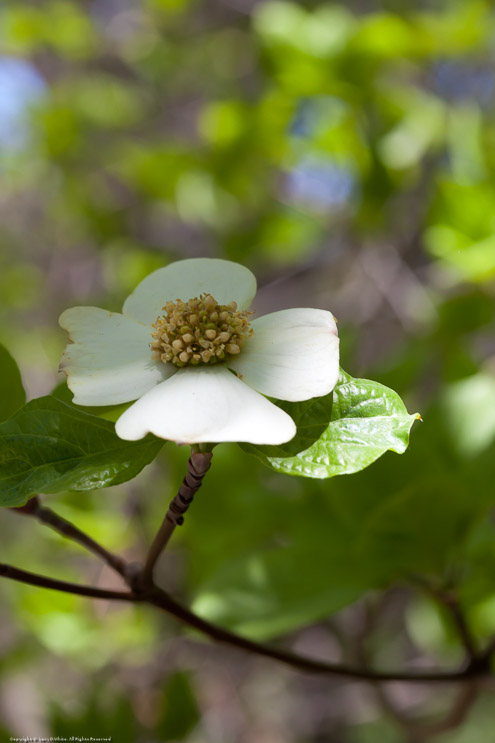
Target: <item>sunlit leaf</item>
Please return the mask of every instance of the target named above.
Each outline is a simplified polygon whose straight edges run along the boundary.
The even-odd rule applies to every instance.
[[[371,464],[389,449],[401,454],[407,449],[410,429],[420,415],[408,413],[400,397],[392,390],[374,381],[352,378],[343,371],[333,394],[333,406],[330,402],[331,396],[301,403],[278,403],[293,416],[299,429],[294,440],[279,447],[271,447],[243,444],[242,448],[260,458],[275,470],[286,474],[317,478],[326,478],[360,471]],[[330,422],[308,448],[308,441],[326,421]]]
[[[119,439],[115,433],[113,424],[100,418],[77,410],[49,396],[34,400],[24,406],[11,418],[0,426],[0,506],[20,506],[36,493],[57,493],[65,490],[86,491],[118,484],[133,478],[155,457],[164,442],[151,436],[137,442],[129,442]]]

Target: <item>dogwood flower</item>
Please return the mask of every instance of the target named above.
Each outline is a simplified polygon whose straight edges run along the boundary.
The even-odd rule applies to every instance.
[[[116,433],[124,440],[139,440],[151,432],[161,438],[189,444],[235,441],[259,444],[280,444],[289,441],[296,433],[295,423],[289,415],[267,399],[264,395],[288,401],[301,401],[325,395],[333,389],[338,378],[339,344],[335,320],[329,311],[308,308],[283,310],[253,319],[248,309],[256,291],[256,279],[248,269],[236,263],[218,259],[189,259],[172,263],[148,275],[125,301],[121,314],[94,307],[76,307],[66,310],[60,317],[60,325],[69,332],[69,342],[63,354],[61,368],[67,375],[74,403],[85,406],[105,406],[136,401],[116,421]]]

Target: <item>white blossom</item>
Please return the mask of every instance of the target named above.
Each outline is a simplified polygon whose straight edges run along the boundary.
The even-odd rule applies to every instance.
[[[288,401],[301,401],[328,394],[337,383],[339,362],[339,344],[335,320],[329,311],[308,308],[281,310],[246,322],[248,308],[256,292],[256,279],[248,269],[236,263],[217,259],[190,259],[173,263],[152,273],[142,281],[124,303],[122,315],[94,307],[74,307],[61,314],[60,325],[69,332],[69,341],[61,361],[77,405],[104,406],[136,401],[121,415],[116,424],[116,432],[122,439],[137,440],[151,433],[162,438],[189,444],[240,441],[262,444],[282,444],[295,436],[296,426],[289,415],[267,399],[264,395]],[[201,319],[192,315],[191,302],[184,322],[180,317],[184,303],[196,299],[205,303],[213,319],[208,332],[199,329]],[[237,337],[223,321],[242,328]],[[178,318],[179,337],[166,328],[174,328]],[[164,314],[167,302],[172,314]]]

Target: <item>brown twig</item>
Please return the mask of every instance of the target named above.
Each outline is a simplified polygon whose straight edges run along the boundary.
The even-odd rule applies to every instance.
[[[102,589],[92,586],[81,585],[59,580],[16,568],[6,564],[0,563],[0,576],[19,582],[47,589],[54,590],[66,593],[100,599],[129,601],[134,602],[141,600],[136,595],[131,592],[118,592],[110,590]]]
[[[461,725],[467,717],[478,696],[478,679],[466,679],[466,683],[462,685],[458,693],[451,704],[450,709],[442,719],[436,720],[413,719],[400,710],[382,685],[375,685],[375,693],[384,711],[390,715],[400,728],[417,741],[429,740],[435,736],[440,735]]]
[[[447,713],[442,719],[436,720],[413,719],[399,708],[383,684],[375,684],[374,689],[375,695],[384,712],[388,713],[401,729],[411,737],[411,741],[426,741],[435,736],[456,728],[465,720],[478,696],[478,679],[474,673],[471,678],[466,677],[465,681]],[[361,666],[368,667],[369,659],[367,641],[377,622],[376,608],[369,605],[365,609],[361,630],[356,636],[355,650],[357,659]]]
[[[420,578],[414,578],[414,583],[419,586],[436,601],[437,604],[447,610],[450,615],[454,626],[464,648],[468,662],[475,663],[481,656],[474,637],[466,617],[458,600],[451,590],[439,588]]]
[[[481,675],[480,669],[463,668],[455,671],[436,671],[415,673],[401,672],[382,672],[364,668],[355,668],[341,664],[334,664],[307,658],[291,652],[251,641],[206,621],[179,603],[164,591],[154,586],[129,592],[119,592],[71,583],[50,578],[13,567],[9,565],[0,564],[0,576],[20,582],[43,588],[92,598],[150,604],[159,608],[188,626],[199,631],[214,640],[264,657],[274,659],[299,670],[322,675],[330,675],[374,682],[408,681],[413,682],[458,682]]]
[[[159,589],[155,589],[156,593],[153,597],[143,599],[161,608],[185,624],[207,635],[211,639],[258,655],[276,660],[299,670],[317,674],[338,676],[374,682],[383,682],[404,681],[416,683],[421,682],[456,682],[482,675],[481,669],[472,669],[466,666],[454,671],[437,671],[412,673],[408,672],[385,672],[362,668],[356,668],[342,664],[325,662],[309,658],[281,649],[251,641],[236,634],[208,622],[177,602],[169,595]]]
[[[495,641],[489,644],[483,654],[471,657],[469,661],[459,669],[450,671],[396,672],[384,672],[362,667],[326,662],[304,657],[286,650],[251,641],[203,619],[177,601],[153,583],[152,574],[154,564],[163,550],[171,533],[169,526],[162,526],[153,543],[147,562],[147,578],[144,569],[113,554],[69,522],[56,515],[52,510],[41,507],[39,500],[35,499],[17,511],[34,516],[68,538],[72,539],[103,559],[125,579],[130,588],[130,592],[118,592],[65,582],[22,570],[8,565],[0,564],[0,576],[43,588],[95,598],[131,602],[147,603],[161,609],[181,622],[214,640],[264,657],[273,659],[305,672],[337,676],[372,682],[449,683],[471,681],[490,674],[490,659],[495,651]],[[188,464],[188,472],[176,497],[172,502],[176,507],[168,511],[164,521],[175,526],[189,505],[210,465],[211,454],[193,454]],[[168,516],[171,510],[173,520]]]
[[[150,548],[142,574],[143,581],[148,584],[152,583],[153,570],[160,556],[166,547],[177,525],[182,525],[185,513],[189,507],[196,493],[201,486],[203,479],[211,465],[212,452],[196,452],[191,454],[187,464],[187,472],[177,494],[170,503],[168,510]]]
[[[458,634],[464,646],[467,656],[471,660],[476,659],[479,653],[476,642],[470,628],[465,615],[456,597],[449,593],[439,596],[439,599],[450,613],[455,626],[456,626]]]
[[[478,684],[476,678],[469,681],[466,685],[462,687],[451,706],[450,712],[442,719],[438,721],[410,725],[409,730],[417,736],[426,740],[434,736],[439,735],[457,728],[465,721],[473,706],[478,696]]]
[[[50,527],[55,531],[66,538],[76,542],[97,556],[103,559],[108,565],[125,578],[126,576],[126,562],[119,556],[111,552],[104,547],[78,528],[73,524],[57,514],[49,508],[42,506],[38,497],[33,497],[25,506],[11,509],[27,516],[32,516],[42,523]]]

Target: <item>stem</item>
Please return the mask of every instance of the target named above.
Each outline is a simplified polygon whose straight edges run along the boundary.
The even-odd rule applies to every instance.
[[[205,620],[177,602],[169,594],[155,587],[153,592],[141,594],[142,599],[162,609],[190,627],[195,629],[208,636],[213,640],[265,657],[273,659],[300,670],[325,675],[332,675],[375,682],[390,682],[397,681],[420,682],[455,682],[478,677],[485,674],[484,670],[477,667],[466,666],[458,670],[450,671],[438,671],[411,673],[407,672],[382,672],[364,668],[356,668],[342,664],[330,663],[309,658],[287,651],[249,640]]]
[[[477,653],[468,628],[456,601],[449,596],[448,601],[443,594],[436,594],[437,599],[449,607],[456,621],[460,635],[468,651],[469,661],[459,670],[410,673],[405,671],[391,672],[382,672],[363,667],[357,667],[336,663],[329,663],[301,656],[292,652],[251,641],[203,619],[179,603],[153,583],[152,574],[156,561],[166,545],[175,526],[182,523],[183,517],[210,466],[212,453],[194,452],[188,462],[188,472],[177,495],[172,501],[163,523],[150,549],[145,569],[126,561],[110,552],[76,527],[47,508],[42,508],[36,497],[25,506],[14,510],[33,516],[53,528],[62,535],[79,543],[103,559],[123,577],[131,588],[131,592],[119,592],[57,580],[0,563],[0,576],[13,580],[52,590],[100,599],[125,601],[152,605],[173,616],[186,625],[206,635],[211,639],[258,655],[276,660],[299,670],[317,674],[338,676],[375,683],[401,681],[416,683],[438,682],[447,683],[473,680],[490,675],[490,662],[495,649],[495,639],[489,643],[482,654]],[[458,714],[466,715],[471,702],[471,693],[457,702]],[[442,722],[449,725],[456,713],[453,709],[451,714]]]
[[[445,594],[441,599],[444,603],[445,607],[450,611],[454,623],[457,628],[459,636],[463,643],[467,655],[470,660],[476,659],[478,655],[478,651],[475,640],[472,634],[466,618],[456,598],[450,594]]]
[[[139,598],[129,592],[118,592],[95,587],[76,584],[51,578],[16,568],[6,564],[0,563],[0,576],[19,582],[47,589],[56,590],[66,593],[100,599],[120,600],[129,601],[139,601]]]
[[[42,523],[50,527],[62,536],[79,544],[102,559],[119,574],[126,578],[126,562],[119,556],[109,551],[104,547],[67,520],[58,515],[50,509],[42,506],[38,498],[34,497],[24,507],[11,509],[26,515],[32,516]]]
[[[475,680],[471,680],[466,686],[461,689],[457,697],[454,701],[448,714],[441,720],[437,722],[427,723],[420,725],[411,725],[410,730],[417,735],[420,734],[425,740],[453,729],[456,729],[464,722],[478,697],[478,685]]]
[[[389,696],[383,685],[376,685],[375,693],[384,711],[390,715],[401,729],[405,731],[409,736],[413,736],[415,741],[430,741],[433,737],[459,727],[467,717],[478,696],[478,686],[477,679],[468,679],[461,687],[445,716],[438,720],[414,720],[399,709]]]
[[[203,479],[211,465],[212,452],[193,452],[187,463],[187,473],[178,492],[171,502],[163,521],[151,545],[143,571],[142,578],[145,584],[151,584],[154,568],[161,554],[166,547],[176,527],[182,525],[184,521],[184,515],[201,485]]]
[[[374,693],[384,712],[388,713],[398,725],[403,730],[416,741],[422,741],[457,727],[465,720],[478,695],[478,679],[466,677],[465,681],[446,715],[442,719],[435,721],[413,719],[406,714],[398,707],[386,688],[381,684],[375,684]],[[368,654],[367,641],[377,622],[377,615],[376,608],[368,606],[363,618],[364,619],[362,627],[356,638],[357,660],[363,668],[368,667]]]
[[[449,613],[465,651],[468,661],[472,663],[476,662],[479,656],[479,652],[474,638],[465,615],[457,598],[450,590],[443,590],[434,586],[423,580],[414,581],[421,586],[439,605],[444,607]]]
[[[323,675],[331,675],[372,682],[384,682],[405,681],[415,683],[436,682],[447,683],[465,681],[487,675],[488,671],[485,667],[469,665],[458,670],[411,673],[405,672],[383,672],[320,661],[249,640],[208,622],[177,602],[165,592],[154,586],[142,589],[138,592],[119,592],[57,580],[0,563],[0,576],[39,587],[92,598],[150,604],[159,608],[182,622],[206,635],[215,641],[250,652],[263,657],[270,658],[302,671]]]

